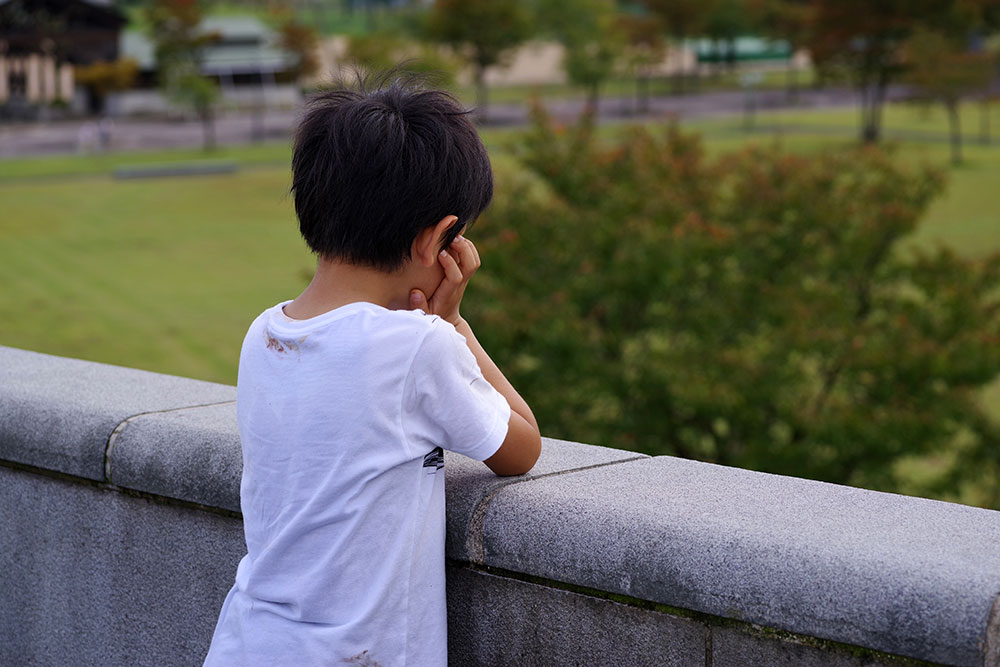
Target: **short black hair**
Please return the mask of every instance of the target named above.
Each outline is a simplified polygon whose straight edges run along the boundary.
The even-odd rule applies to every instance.
[[[398,270],[409,257],[416,234],[451,214],[459,219],[448,231],[446,245],[481,214],[492,198],[493,176],[488,155],[466,109],[449,93],[426,87],[424,78],[391,73],[358,78],[352,85],[341,84],[310,99],[296,135],[292,160],[294,204],[301,232],[309,247],[321,257],[369,266],[384,271]]]

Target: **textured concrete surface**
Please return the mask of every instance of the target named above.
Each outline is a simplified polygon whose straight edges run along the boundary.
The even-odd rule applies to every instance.
[[[683,667],[704,665],[708,629],[696,621],[532,583],[482,573],[451,563],[448,568],[449,662],[450,667],[549,667],[576,666]]]
[[[509,486],[494,496],[483,521],[485,564],[803,634],[949,664],[981,664],[988,614],[1000,588],[1000,512],[735,469],[667,457],[657,457]]]
[[[240,512],[240,481],[242,469],[242,458],[236,420],[235,402],[218,405],[143,415],[130,420],[114,438],[110,452],[110,481],[119,486]]]
[[[507,485],[529,482],[538,478],[617,462],[648,458],[644,455],[615,449],[548,438],[543,438],[542,451],[533,469],[528,474],[512,477],[498,477],[481,462],[450,452],[445,453],[447,504],[447,529],[446,552],[449,558],[476,562],[482,559],[481,526],[482,516],[493,494]]]
[[[0,610],[0,665],[160,667],[201,665],[224,597],[232,583],[238,560],[245,552],[240,520],[163,504],[92,486],[0,467]]]
[[[228,386],[14,349],[0,346],[0,458],[95,480],[104,480],[104,450],[113,431],[122,421],[138,414],[235,400],[235,388]]]
[[[740,667],[757,666],[778,667],[879,667],[883,665],[899,666],[900,662],[896,657],[854,651],[848,647],[819,647],[785,638],[769,637],[749,631],[735,628],[713,627],[711,641],[712,667]]]

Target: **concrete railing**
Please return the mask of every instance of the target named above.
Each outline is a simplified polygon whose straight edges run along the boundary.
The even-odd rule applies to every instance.
[[[448,504],[449,650],[452,665],[859,665],[931,662],[962,665],[1000,665],[1000,512],[574,443],[546,439],[542,457],[532,473],[518,478],[496,478],[483,465],[455,455],[446,459]],[[0,347],[0,665],[200,665],[218,612],[244,548],[238,510],[240,458],[232,387]]]

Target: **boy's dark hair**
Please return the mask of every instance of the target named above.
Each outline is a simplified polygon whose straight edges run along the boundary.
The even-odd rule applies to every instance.
[[[446,245],[479,216],[492,199],[493,178],[488,155],[466,111],[456,99],[446,92],[425,88],[420,78],[391,73],[377,77],[359,78],[355,86],[338,85],[336,89],[316,95],[309,102],[296,136],[292,161],[294,201],[302,235],[312,250],[321,256],[388,271],[398,270],[409,256],[416,234],[451,214],[459,219],[448,231]]]

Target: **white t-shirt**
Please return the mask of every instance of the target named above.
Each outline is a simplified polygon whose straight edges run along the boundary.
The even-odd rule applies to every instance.
[[[506,436],[510,408],[505,399],[485,380],[463,337],[447,322],[419,311],[392,311],[370,303],[353,303],[307,320],[294,320],[283,314],[282,303],[262,313],[249,328],[240,356],[237,409],[244,464],[240,499],[248,554],[239,563],[234,586],[224,602],[205,665],[229,667],[239,665],[362,665],[431,667],[446,665],[443,447],[483,461],[495,453]]]

